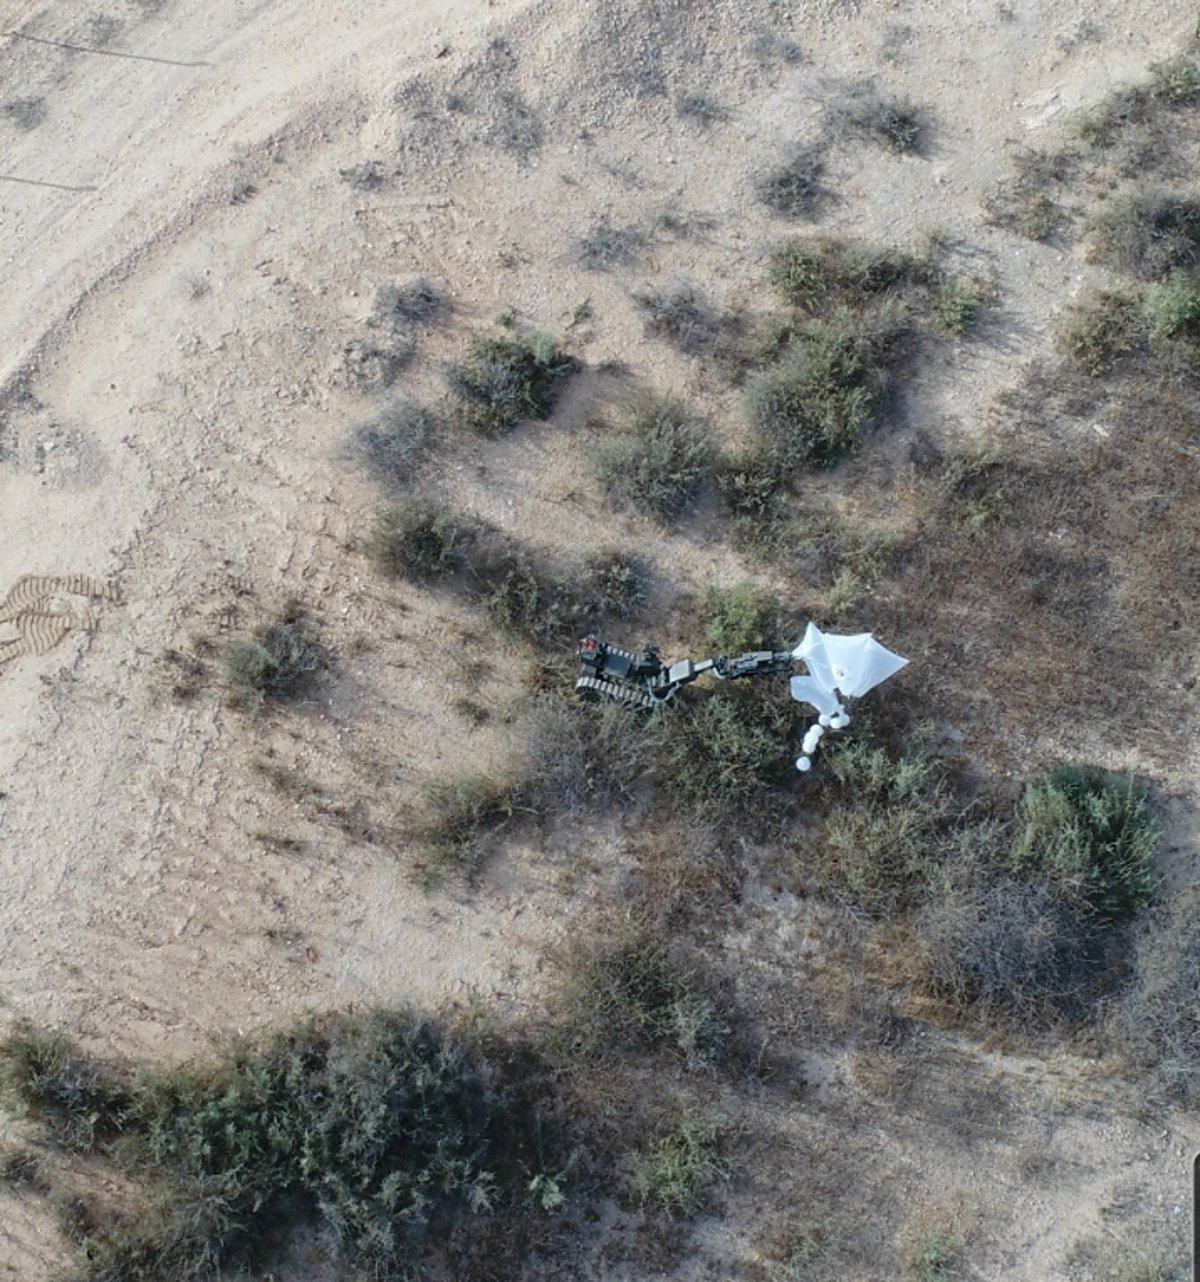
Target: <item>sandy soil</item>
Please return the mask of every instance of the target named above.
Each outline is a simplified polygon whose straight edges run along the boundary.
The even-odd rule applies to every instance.
[[[214,1027],[253,1027],[304,1008],[356,1002],[532,1001],[542,954],[591,895],[610,891],[623,858],[617,833],[580,831],[554,852],[511,846],[472,893],[420,894],[406,881],[404,823],[417,782],[434,771],[506,753],[504,728],[472,728],[450,708],[466,662],[485,664],[481,696],[498,710],[520,677],[520,657],[485,636],[471,609],[378,580],[352,548],[377,499],[344,455],[349,433],[379,402],[344,377],[342,350],[361,336],[376,286],[423,272],[452,296],[452,323],[427,337],[405,384],[416,395],[436,394],[438,363],[503,308],[562,334],[586,297],[594,317],[568,335],[590,364],[612,359],[706,404],[719,434],[736,431],[730,394],[696,362],[645,342],[629,290],[681,273],[719,304],[753,307],[763,252],[785,229],[751,199],[754,174],[812,131],[828,98],[863,76],[930,107],[935,145],[922,160],[850,145],[834,153],[826,228],[910,243],[937,226],[996,281],[1002,303],[995,341],[953,348],[919,378],[909,410],[946,432],[971,433],[1046,340],[1052,320],[1095,272],[1073,256],[985,228],[980,204],[1015,152],[1182,44],[1197,20],[1192,3],[910,3],[568,4],[560,0],[390,0],[319,5],[298,0],[116,0],[95,12],[62,0],[11,0],[5,8],[0,102],[42,101],[40,124],[0,115],[0,594],[29,574],[57,580],[25,590],[73,625],[0,667],[0,1012],[62,1023],[104,1053],[187,1053]],[[1081,1105],[1045,1144],[1056,1176],[1025,1169],[1044,1137],[1021,1115],[943,1161],[917,1128],[883,1137],[909,1171],[895,1210],[953,1202],[975,1225],[983,1277],[1062,1279],[1069,1248],[1099,1224],[1100,1207],[1128,1184],[1168,1226],[1180,1223],[1187,1155],[1200,1141],[1194,1117],[1161,1136]],[[738,579],[744,569],[698,517],[670,536],[605,509],[573,447],[604,389],[586,378],[550,425],[530,425],[504,444],[449,443],[436,481],[481,516],[549,550],[612,542],[646,545],[662,594]],[[288,717],[250,720],[209,687],[187,703],[170,699],[163,650],[230,636],[291,595],[314,608],[340,658],[335,679]],[[11,1277],[41,1277],[56,1258],[53,1234],[29,1207],[8,1199],[0,1266]],[[653,229],[638,261],[603,274],[581,269],[575,242],[600,221]],[[313,817],[273,791],[253,767],[266,756],[303,774],[350,815]],[[796,907],[772,897],[749,907],[723,947],[749,961],[758,931],[787,931]],[[959,1060],[1009,1083],[1031,1073],[1043,1092],[1084,1069],[1010,1062],[960,1047]],[[675,114],[673,96],[702,89],[728,108],[730,120],[704,131]],[[847,1107],[869,1107],[848,1063],[827,1064],[825,1087]],[[711,1254],[734,1277],[747,1243],[727,1228]],[[383,185],[360,191],[338,171],[378,160]],[[773,1122],[798,1145],[809,1118]],[[1185,796],[1178,845],[1196,849]],[[16,610],[0,642],[20,635]]]

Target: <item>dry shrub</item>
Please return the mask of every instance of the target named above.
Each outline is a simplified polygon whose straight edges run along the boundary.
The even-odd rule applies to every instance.
[[[553,1001],[557,1017],[555,1040],[566,1057],[590,1065],[612,1063],[636,1053],[653,1052],[695,1068],[713,1064],[720,1055],[728,1033],[713,987],[666,936],[657,930],[627,923],[572,951],[564,965]]]
[[[634,800],[653,763],[660,724],[654,719],[610,701],[596,706],[573,703],[557,695],[545,693],[536,698],[521,732],[527,780],[524,796],[528,804],[542,816],[572,814],[594,805],[628,805]]]
[[[873,142],[897,154],[922,154],[927,147],[929,128],[926,113],[909,102],[888,97],[880,93],[869,80],[849,87],[826,108],[825,129],[833,136],[849,136]]]
[[[1080,1015],[1094,991],[1099,954],[1090,926],[1077,904],[1046,879],[988,874],[981,869],[943,896],[931,897],[919,912],[917,924],[923,948],[923,984],[932,994],[951,1003],[961,1013],[975,1006],[987,1018],[1002,1017],[1033,1027],[1054,1019]]]
[[[1160,718],[1148,715],[1146,690],[1169,690],[1187,706],[1194,670],[1182,640],[1200,628],[1200,476],[1192,459],[1200,436],[1200,406],[1188,367],[1166,353],[1135,362],[1099,389],[1067,367],[1040,369],[1006,402],[1001,510],[978,529],[963,519],[962,477],[948,476],[941,460],[919,461],[908,492],[915,529],[901,553],[895,585],[874,597],[874,626],[881,635],[921,637],[926,659],[906,674],[905,686],[925,707],[939,707],[987,754],[1005,740],[994,713],[999,698],[1007,725],[1021,726],[1024,740],[1041,725],[1052,726],[1059,742],[1079,743],[1081,732],[1103,725],[1112,744],[1133,735],[1145,755],[1169,760],[1177,755],[1175,713],[1159,700]],[[992,692],[986,708],[971,692]]]
[[[1143,280],[1158,280],[1179,269],[1192,269],[1200,260],[1200,201],[1192,192],[1167,189],[1140,190],[1115,196],[1104,203],[1089,220],[1094,255],[1100,260],[1127,274]]]
[[[817,217],[828,196],[823,180],[825,169],[824,145],[814,145],[806,148],[798,148],[785,160],[759,178],[755,187],[755,193],[760,202],[773,212],[785,218],[811,220]]]
[[[1200,1101],[1200,936],[1195,927],[1199,896],[1195,887],[1143,921],[1136,942],[1131,979],[1115,1008],[1114,1023],[1132,1060],[1168,1097],[1194,1109]]]
[[[738,329],[736,322],[718,314],[691,283],[680,278],[664,288],[647,287],[633,294],[633,300],[646,316],[646,333],[663,338],[685,355],[696,356],[712,353],[727,360]]]

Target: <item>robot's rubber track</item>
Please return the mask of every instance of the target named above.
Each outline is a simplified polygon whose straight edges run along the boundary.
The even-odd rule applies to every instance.
[[[648,692],[628,687],[596,677],[585,676],[579,678],[575,688],[578,695],[598,701],[604,699],[634,707],[651,708],[656,703]]]

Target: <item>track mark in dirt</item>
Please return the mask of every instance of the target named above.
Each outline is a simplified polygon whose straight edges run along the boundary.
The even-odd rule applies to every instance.
[[[0,641],[0,665],[29,654],[43,654],[54,648],[74,628],[93,630],[99,621],[94,607],[73,605],[62,598],[73,597],[121,603],[116,587],[86,575],[54,576],[24,575],[17,580],[0,606],[0,627],[7,624],[18,633],[16,637]]]

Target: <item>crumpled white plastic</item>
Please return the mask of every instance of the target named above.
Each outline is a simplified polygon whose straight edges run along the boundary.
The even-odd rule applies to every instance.
[[[789,690],[796,701],[809,704],[820,714],[818,725],[810,728],[802,744],[803,755],[796,760],[796,768],[803,773],[811,768],[813,755],[826,729],[839,730],[849,724],[850,718],[837,696],[856,697],[865,693],[907,665],[908,660],[890,651],[875,641],[871,633],[849,635],[825,634],[809,622],[804,638],[792,653],[794,658],[804,660],[809,675],[792,676]]]

